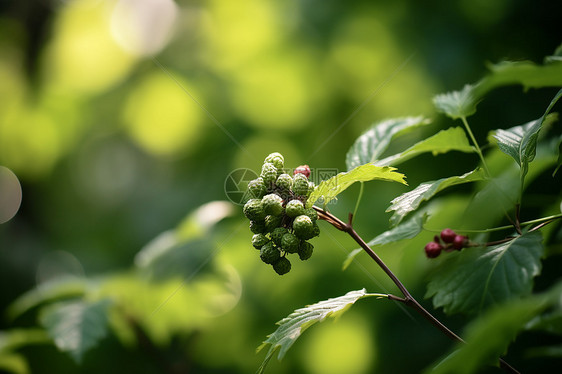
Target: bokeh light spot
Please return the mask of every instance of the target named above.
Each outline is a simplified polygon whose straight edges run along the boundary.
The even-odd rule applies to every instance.
[[[20,207],[22,199],[22,192],[20,183],[16,175],[9,169],[3,166],[0,166],[0,224],[7,222],[15,216]]]

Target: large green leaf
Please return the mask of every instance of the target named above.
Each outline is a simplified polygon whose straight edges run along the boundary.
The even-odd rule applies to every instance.
[[[58,303],[50,305],[44,309],[40,319],[42,324],[47,330],[48,333],[54,341],[59,350],[66,352],[78,363],[82,362],[83,355],[89,350],[98,344],[100,340],[106,336],[107,330],[107,311],[110,304],[110,300],[101,300],[96,302],[79,301]]]
[[[277,323],[279,326],[276,331],[269,336],[258,349],[259,351],[269,344],[270,346],[269,350],[262,364],[258,370],[258,373],[263,373],[269,361],[273,356],[276,350],[280,349],[277,359],[281,360],[293,344],[307,328],[329,317],[333,318],[342,314],[358,300],[369,296],[386,297],[386,295],[366,293],[365,289],[352,291],[340,297],[328,299],[306,307],[296,310],[287,317]]]
[[[365,164],[373,162],[379,158],[387,148],[393,138],[408,131],[417,127],[429,124],[430,121],[421,116],[416,117],[408,117],[384,120],[373,125],[357,139],[347,153],[346,160],[346,165],[348,171]]]
[[[547,115],[562,95],[562,88],[552,100],[544,114],[538,119],[529,123],[506,130],[498,129],[494,138],[497,140],[500,150],[513,158],[519,165],[521,169],[521,178],[524,178],[528,171],[528,164],[535,159],[538,134],[547,118]]]
[[[79,278],[70,276],[57,278],[39,285],[35,288],[23,294],[12,303],[8,309],[7,313],[10,319],[14,319],[29,310],[43,303],[51,301],[82,296],[87,290],[89,286],[87,280],[83,278]]]
[[[440,179],[435,181],[425,182],[421,184],[413,190],[403,194],[400,196],[392,200],[390,207],[386,210],[387,212],[394,211],[394,213],[390,219],[391,226],[397,226],[407,214],[417,209],[422,202],[431,198],[440,191],[452,186],[481,180],[482,180],[486,177],[482,169],[477,169],[461,176],[456,176]]]
[[[404,179],[405,175],[395,172],[396,168],[385,166],[377,166],[373,164],[366,164],[357,167],[348,172],[342,172],[331,178],[320,183],[311,194],[307,201],[307,207],[311,207],[317,201],[321,198],[324,205],[331,201],[340,193],[356,182],[364,182],[374,180],[392,181],[407,184]]]
[[[477,104],[484,96],[487,92],[498,87],[517,84],[523,85],[525,89],[531,88],[550,87],[558,87],[562,86],[562,63],[556,58],[549,59],[545,65],[538,65],[531,62],[524,61],[516,62],[504,62],[489,66],[490,73],[476,84],[472,85],[467,85],[461,90],[438,95],[434,97],[433,101],[437,109],[454,119],[470,116],[475,113]]]
[[[459,151],[469,153],[474,152],[474,148],[469,143],[468,139],[464,130],[458,127],[443,130],[436,134],[417,143],[403,152],[386,158],[375,163],[378,165],[393,165],[393,166],[406,161],[423,153],[430,152],[435,156],[439,154],[446,153],[450,151]]]
[[[558,302],[562,290],[559,284],[543,294],[536,295],[523,299],[517,299],[496,307],[486,313],[480,318],[476,319],[466,328],[465,337],[466,344],[458,344],[449,355],[430,371],[433,374],[446,374],[450,373],[463,374],[476,373],[486,365],[498,365],[498,358],[505,353],[510,343],[532,318],[550,306]]]
[[[382,247],[386,245],[407,239],[411,239],[417,236],[423,230],[423,225],[427,220],[428,216],[425,214],[418,214],[402,224],[382,233],[367,243],[371,248],[378,247]],[[357,255],[363,251],[363,249],[359,248],[349,253],[343,264],[343,270],[345,270],[351,263]]]
[[[468,248],[459,253],[451,253],[438,269],[428,285],[426,297],[433,297],[434,308],[443,307],[445,312],[449,314],[462,312],[467,313],[477,313],[488,306],[528,294],[532,290],[533,278],[541,272],[540,258],[544,251],[542,244],[542,234],[536,231],[524,234],[506,243],[491,247],[479,248]]]

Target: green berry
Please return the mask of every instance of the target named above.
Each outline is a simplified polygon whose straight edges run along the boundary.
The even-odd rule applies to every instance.
[[[316,187],[314,183],[315,182],[310,181],[308,184],[308,188],[307,195],[308,196],[313,192]]]
[[[267,232],[271,232],[276,228],[281,226],[282,218],[281,216],[277,216],[269,215],[265,217],[265,231]]]
[[[255,221],[260,221],[264,219],[265,215],[262,202],[260,199],[250,199],[244,206],[243,211],[245,216],[249,219]]]
[[[257,179],[253,180],[248,183],[248,191],[251,198],[261,199],[265,194],[267,190],[266,186],[264,182],[263,178],[259,177]]]
[[[299,258],[303,261],[307,260],[308,259],[312,256],[313,252],[313,246],[310,242],[303,241],[300,245],[298,251]]]
[[[313,222],[313,232],[312,237],[316,237],[320,235],[320,229],[317,223],[315,222]]]
[[[288,231],[286,228],[282,227],[276,227],[271,233],[271,239],[276,245],[281,246],[281,240],[283,236],[284,235],[288,233]]]
[[[305,211],[303,203],[299,200],[295,199],[288,202],[285,208],[286,213],[289,217],[293,218],[306,213],[305,212]]]
[[[280,153],[276,152],[270,154],[265,158],[264,163],[271,163],[278,169],[283,169],[284,165],[284,158]]]
[[[281,242],[281,248],[286,252],[291,253],[295,253],[298,251],[299,245],[299,239],[294,235],[290,233],[287,233],[282,237]]]
[[[261,247],[260,253],[260,257],[263,262],[267,264],[272,264],[279,260],[281,256],[279,250],[274,246],[272,242],[268,242],[268,243]]]
[[[271,241],[263,234],[260,233],[258,234],[253,235],[252,240],[252,245],[257,249],[259,249]]]
[[[275,193],[273,193],[264,196],[262,200],[263,207],[266,214],[271,215],[277,216],[283,214],[283,199]]]
[[[308,194],[309,187],[308,180],[304,174],[299,173],[294,175],[293,182],[293,189],[292,189],[295,195],[303,196],[307,196]]]
[[[293,223],[293,227],[294,233],[298,238],[306,240],[311,239],[314,235],[314,226],[312,221],[309,216],[303,215],[299,215],[294,219]]]
[[[293,178],[289,175],[284,173],[278,176],[275,185],[281,190],[285,192],[289,192],[291,190],[293,182]]]
[[[260,176],[262,177],[265,184],[267,186],[273,185],[277,178],[277,168],[271,163],[264,163],[262,167],[262,170]]]
[[[265,232],[265,223],[262,221],[250,221],[250,229],[252,233],[256,234]]]
[[[273,264],[274,271],[275,270],[279,275],[283,275],[287,273],[291,270],[291,264],[290,262],[287,258],[283,257]]]
[[[309,208],[304,211],[304,214],[307,216],[314,222],[318,219],[318,214],[315,209],[311,208]]]

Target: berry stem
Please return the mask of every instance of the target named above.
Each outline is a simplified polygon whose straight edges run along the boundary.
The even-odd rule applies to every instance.
[[[491,178],[491,174],[488,168],[482,152],[480,147],[474,136],[468,123],[466,119],[466,117],[462,116],[461,119],[464,125],[466,130],[474,145],[476,151],[481,161],[486,174],[488,178]]]
[[[346,223],[330,213],[313,205],[313,207],[318,213],[318,218],[326,221],[331,224],[337,229],[346,233],[352,237],[361,247],[377,264],[388,276],[398,288],[404,297],[403,298],[389,294],[387,297],[392,300],[401,302],[414,309],[447,336],[451,339],[460,343],[464,343],[463,339],[451,330],[422,306],[410,293],[399,279],[353,228],[351,224],[351,219],[352,215],[350,215],[350,223]],[[507,372],[515,374],[520,373],[499,357],[500,366]]]
[[[532,225],[538,223],[542,223],[536,227],[532,228],[533,231],[544,226],[544,225],[552,222],[558,219],[562,218],[562,213],[553,215],[519,223],[519,226],[522,227]],[[493,228],[483,229],[476,229],[472,230],[468,229],[452,229],[455,231],[459,231],[465,233],[483,233],[499,231],[511,229],[515,227],[512,225],[506,225]],[[441,229],[430,229],[424,227],[425,232],[426,231],[438,233],[441,232]]]

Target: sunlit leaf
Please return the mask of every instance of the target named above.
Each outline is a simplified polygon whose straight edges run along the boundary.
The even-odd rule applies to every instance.
[[[359,137],[348,151],[346,157],[346,165],[348,171],[362,165],[376,161],[388,147],[392,139],[399,135],[403,134],[407,131],[430,123],[430,121],[421,116],[417,117],[409,117],[385,120],[374,124],[365,132]]]
[[[336,298],[333,298],[296,310],[287,317],[277,323],[279,326],[276,331],[269,336],[258,349],[259,351],[269,344],[270,346],[269,350],[262,364],[258,370],[258,373],[263,373],[267,364],[274,354],[277,349],[280,349],[277,359],[281,360],[293,344],[306,329],[318,322],[322,321],[328,317],[334,318],[339,316],[354,304],[357,300],[371,296],[386,297],[386,295],[378,294],[368,294],[364,288],[363,290],[351,291],[344,295]]]
[[[348,172],[342,172],[331,178],[321,182],[311,194],[307,201],[307,207],[311,207],[317,201],[322,198],[323,204],[326,204],[335,198],[339,194],[356,182],[364,182],[374,180],[392,181],[407,184],[404,179],[405,175],[395,172],[396,168],[385,166],[383,167],[372,164],[366,164],[355,168]]]
[[[468,139],[464,130],[458,127],[443,130],[436,134],[417,143],[403,152],[386,158],[375,163],[378,165],[393,165],[393,166],[406,161],[423,153],[430,152],[435,156],[439,154],[446,153],[452,151],[459,151],[469,153],[474,152],[474,148],[469,143]]]
[[[411,239],[417,236],[423,230],[423,225],[427,220],[428,216],[424,214],[422,215],[416,215],[406,222],[391,229],[377,236],[367,243],[371,248],[378,247],[383,247],[388,244],[407,239]],[[363,249],[359,248],[349,253],[343,264],[343,271],[350,265],[357,255],[363,251]]]
[[[105,338],[107,331],[107,310],[110,304],[110,300],[101,300],[93,303],[84,301],[67,302],[54,304],[49,306],[44,309],[40,319],[42,324],[47,330],[48,333],[54,341],[56,346],[62,351],[68,353],[77,363],[81,362],[84,354],[89,350],[97,345],[101,339]]]
[[[31,290],[23,294],[10,305],[7,313],[10,318],[14,319],[31,309],[43,303],[51,301],[82,296],[86,291],[88,287],[88,282],[86,279],[73,277],[65,277],[61,278],[57,278],[42,284]]]
[[[478,100],[474,92],[474,86],[466,84],[463,89],[459,91],[455,91],[435,96],[433,100],[434,104],[438,110],[455,119],[463,117],[467,117],[475,113]]]
[[[435,181],[425,182],[421,184],[413,190],[403,194],[391,201],[391,205],[385,212],[395,211],[390,220],[391,226],[397,226],[407,214],[417,209],[422,202],[428,200],[441,191],[449,187],[461,184],[482,180],[486,177],[482,169],[477,169],[461,176],[456,176],[440,179]]]
[[[43,329],[35,328],[30,329],[13,329],[6,331],[0,331],[0,351],[15,350],[28,345],[35,344],[39,344],[50,343],[50,339],[46,333]]]
[[[449,355],[431,370],[426,371],[435,374],[451,373],[466,374],[476,373],[486,365],[498,365],[500,356],[505,353],[509,345],[519,332],[523,330],[527,322],[543,310],[556,303],[562,290],[559,284],[544,293],[523,299],[516,299],[504,304],[495,307],[466,327],[465,335],[466,344],[458,344]]]
[[[529,123],[506,130],[499,129],[494,137],[497,140],[499,149],[513,158],[518,163],[521,168],[521,178],[524,178],[528,171],[528,164],[535,159],[538,134],[547,118],[547,115],[562,95],[561,89],[552,100],[544,114],[538,119]]]
[[[528,294],[532,290],[533,278],[541,272],[541,265],[540,258],[544,251],[541,232],[534,231],[523,235],[505,243],[491,247],[479,248],[468,248],[459,253],[451,253],[436,271],[432,279],[428,284],[427,297],[433,297],[434,308],[443,307],[445,312],[449,314],[460,313],[476,313],[489,306]]]
[[[25,359],[22,355],[16,353],[10,352],[0,352],[0,370],[3,372],[17,374],[26,374],[30,373],[29,367]]]

